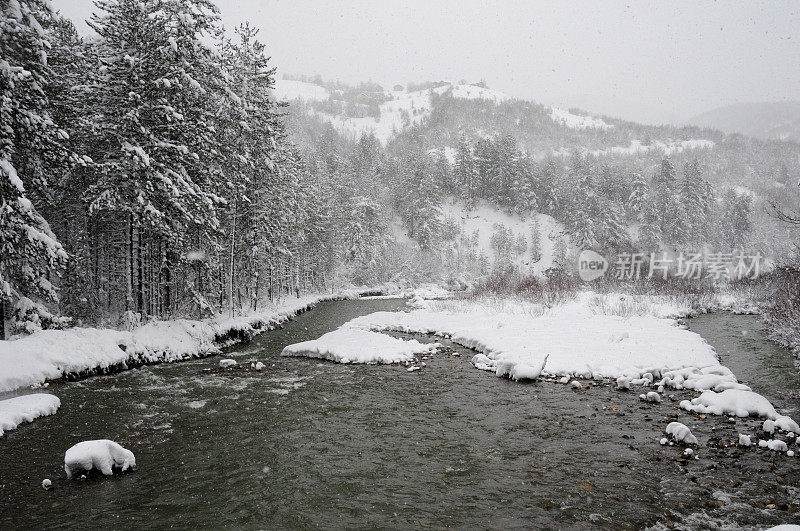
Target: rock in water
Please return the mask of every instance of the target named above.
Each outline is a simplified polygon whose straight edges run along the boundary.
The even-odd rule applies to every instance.
[[[78,443],[66,451],[64,461],[64,467],[68,479],[72,478],[75,472],[97,469],[104,475],[112,475],[115,468],[124,471],[137,467],[134,454],[117,443],[110,440],[92,440]]]

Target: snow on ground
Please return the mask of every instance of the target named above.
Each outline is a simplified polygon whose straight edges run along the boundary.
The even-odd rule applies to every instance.
[[[402,340],[380,333],[359,329],[341,328],[325,334],[316,340],[306,341],[290,345],[283,349],[281,356],[298,356],[314,358],[320,358],[341,363],[397,363],[413,361],[417,354],[427,354],[436,348],[436,344],[423,344],[415,340]]]
[[[501,92],[486,88],[474,85],[462,84],[453,85],[452,95],[454,98],[469,99],[482,99],[492,101],[496,103],[501,103],[510,99],[507,95]]]
[[[467,210],[462,202],[451,198],[442,203],[442,219],[450,218],[455,220],[460,227],[462,235],[471,238],[477,230],[477,252],[482,252],[492,261],[494,254],[491,244],[491,239],[498,225],[502,225],[513,232],[515,238],[519,235],[523,235],[530,246],[534,218],[538,225],[541,259],[537,262],[533,262],[529,249],[525,254],[516,258],[515,264],[526,267],[535,274],[540,274],[547,269],[552,266],[555,242],[561,235],[563,231],[563,226],[550,216],[545,214],[538,214],[526,218],[516,215],[511,215],[484,201],[480,200],[474,208]]]
[[[146,324],[130,332],[110,329],[76,328],[61,330],[45,330],[14,340],[0,341],[0,393],[27,386],[33,386],[68,375],[103,373],[145,363],[172,362],[218,353],[220,345],[226,345],[276,327],[320,302],[326,300],[358,297],[358,291],[349,291],[333,295],[327,294],[310,295],[287,299],[280,304],[266,307],[260,311],[232,318],[222,317],[200,321],[185,320],[157,321]]]
[[[20,396],[0,401],[0,437],[4,436],[4,431],[16,429],[19,424],[31,422],[38,417],[55,414],[60,406],[60,402],[59,398],[53,395],[44,393],[39,393]]]
[[[578,115],[564,109],[553,107],[551,110],[551,119],[555,122],[573,129],[587,129],[591,128],[602,129],[609,129],[615,127],[600,118],[583,115]]]
[[[499,103],[507,100],[508,96],[500,92],[468,84],[448,84],[439,87],[411,92],[399,91],[387,91],[386,94],[393,99],[380,104],[380,118],[366,117],[356,118],[319,112],[318,116],[331,123],[337,131],[356,140],[364,134],[372,133],[384,145],[391,137],[407,128],[419,123],[430,115],[431,108],[430,99],[432,92],[441,95],[451,90],[452,97],[466,99],[483,99]],[[324,101],[330,96],[327,90],[315,84],[288,80],[276,80],[275,93],[279,99],[288,100],[299,99],[307,101]]]
[[[328,99],[329,93],[324,87],[311,83],[292,80],[280,79],[275,81],[273,93],[278,100],[290,101],[298,99],[306,101],[323,101]]]
[[[629,146],[625,147],[621,146],[617,146],[605,149],[589,151],[592,156],[618,155],[630,155],[646,153],[655,150],[663,152],[665,156],[689,150],[702,149],[711,149],[716,145],[713,141],[705,139],[691,139],[689,140],[660,142],[662,141],[654,141],[646,145],[638,140],[632,140]]]
[[[536,379],[542,374],[562,377],[558,380],[579,389],[582,385],[575,378],[599,380],[615,379],[619,389],[630,389],[632,385],[658,388],[691,389],[702,393],[699,397],[681,402],[680,408],[700,413],[767,417],[763,430],[771,433],[775,428],[800,435],[800,428],[794,420],[777,412],[767,399],[740,383],[728,368],[720,364],[714,349],[697,334],[682,327],[675,319],[663,316],[675,312],[676,307],[645,297],[649,312],[620,311],[611,304],[598,303],[598,299],[622,300],[619,294],[601,295],[583,291],[572,300],[550,308],[524,300],[482,298],[473,300],[424,301],[409,312],[378,312],[356,318],[318,339],[285,347],[283,355],[304,355],[342,362],[377,363],[409,362],[430,347],[412,341],[402,341],[378,333],[388,331],[437,335],[478,352],[472,359],[473,367],[516,380]],[[673,422],[666,429],[677,441],[692,444],[697,442],[686,426]],[[661,402],[661,396],[655,391],[646,392],[639,397],[648,402]]]
[[[117,443],[110,440],[92,440],[81,442],[73,446],[66,451],[64,461],[64,467],[68,479],[72,478],[75,473],[88,472],[95,469],[106,475],[112,475],[114,468],[123,471],[137,467],[134,454]]]

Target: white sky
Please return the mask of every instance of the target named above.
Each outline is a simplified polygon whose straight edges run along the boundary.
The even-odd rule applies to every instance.
[[[386,85],[426,80],[486,80],[489,86],[507,94],[551,105],[578,106],[590,111],[651,123],[678,122],[700,112],[735,102],[800,99],[800,1],[764,1],[566,1],[412,0],[400,1],[217,0],[228,30],[246,20],[258,27],[279,74],[316,74],[348,82],[371,80]],[[86,32],[88,28],[81,22],[94,10],[91,0],[54,0],[54,5]]]

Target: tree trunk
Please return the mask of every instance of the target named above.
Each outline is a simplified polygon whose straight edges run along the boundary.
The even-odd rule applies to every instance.
[[[143,274],[144,274],[142,233],[141,226],[137,221],[136,231],[137,239],[136,251],[137,285],[137,311],[141,313],[143,318],[146,317],[144,282]]]
[[[234,318],[234,313],[233,289],[234,275],[235,253],[236,216],[236,209],[237,205],[236,200],[234,197],[231,237],[230,259],[229,270],[228,294],[229,312],[229,317]]]
[[[6,340],[6,336],[5,325],[6,321],[5,316],[5,299],[0,296],[0,340]]]
[[[126,274],[127,278],[126,287],[126,301],[125,308],[126,312],[132,310],[133,302],[134,263],[133,258],[133,243],[134,231],[133,214],[129,215],[128,225],[126,263]]]

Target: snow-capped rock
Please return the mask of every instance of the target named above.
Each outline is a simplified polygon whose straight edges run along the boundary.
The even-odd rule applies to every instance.
[[[688,445],[696,445],[698,441],[689,428],[685,424],[678,422],[670,422],[665,430],[666,433],[674,438],[676,442],[681,442]]]
[[[105,475],[112,475],[115,468],[124,472],[137,466],[134,454],[114,441],[106,440],[93,440],[80,442],[67,450],[64,459],[64,468],[68,479],[71,479],[76,472],[88,472],[95,468]]]

